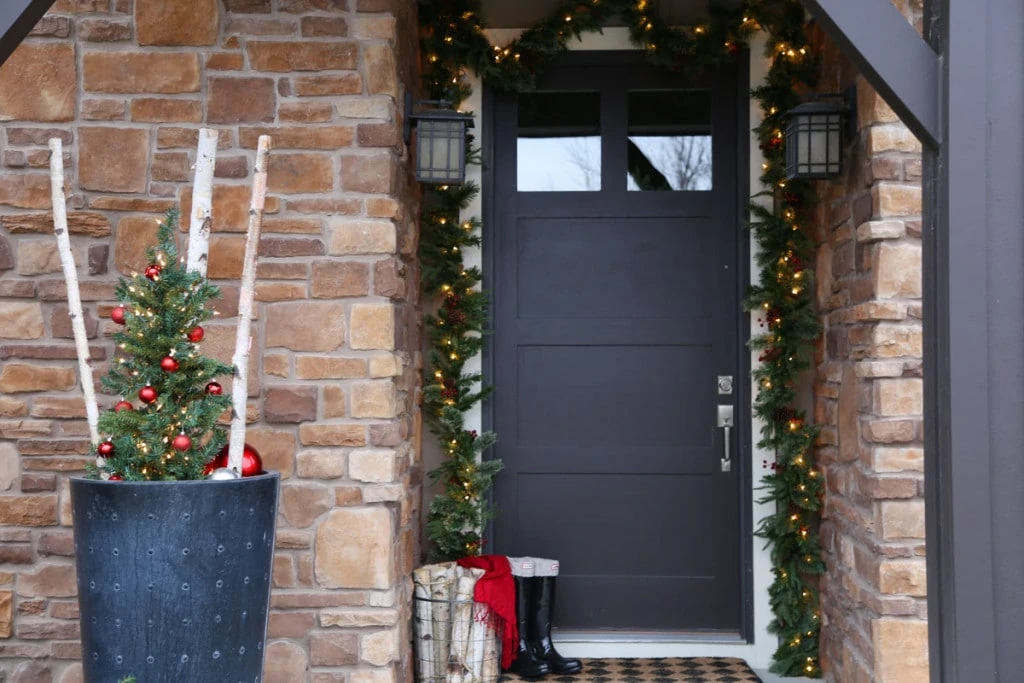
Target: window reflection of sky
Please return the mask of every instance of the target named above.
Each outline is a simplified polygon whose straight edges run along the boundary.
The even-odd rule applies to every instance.
[[[596,136],[583,137],[535,138],[519,138],[517,142],[517,190],[522,191],[599,191],[601,187],[600,173],[601,161],[600,138]]]

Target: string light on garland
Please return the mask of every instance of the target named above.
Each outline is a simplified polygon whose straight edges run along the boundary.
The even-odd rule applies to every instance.
[[[764,157],[760,182],[770,190],[771,205],[751,204],[751,226],[758,249],[759,283],[750,288],[746,306],[757,314],[765,331],[751,342],[761,361],[753,376],[758,388],[753,409],[764,425],[759,446],[776,457],[763,481],[766,503],[775,503],[775,512],[762,520],[756,532],[770,544],[775,579],[769,591],[774,618],[769,627],[780,639],[771,670],[784,675],[817,677],[821,674],[818,656],[820,617],[814,576],[824,571],[817,529],[824,484],[811,459],[817,429],[792,407],[800,372],[808,365],[804,353],[818,336],[806,269],[813,247],[799,224],[814,198],[810,184],[785,179],[783,113],[800,103],[794,88],[813,85],[817,67],[804,35],[804,8],[798,0],[750,0],[733,10],[713,2],[707,19],[686,30],[666,25],[654,0],[575,0],[506,44],[491,45],[480,19],[480,0],[450,0],[419,6],[425,88],[430,98],[460,103],[471,94],[467,69],[495,90],[519,92],[532,90],[547,63],[568,49],[569,40],[600,29],[612,15],[618,15],[628,27],[633,44],[644,50],[651,62],[688,77],[735,59],[758,30],[768,34],[766,51],[771,63],[764,83],[751,92],[763,115],[755,131]],[[479,269],[465,267],[461,253],[480,244],[480,219],[460,216],[479,192],[475,184],[441,186],[428,190],[422,217],[421,257],[424,292],[440,300],[438,311],[427,322],[431,356],[424,389],[424,416],[450,457],[430,475],[444,487],[429,508],[427,530],[435,555],[444,560],[481,552],[485,545],[479,533],[490,515],[485,496],[501,463],[480,458],[495,440],[495,434],[465,431],[463,416],[491,390],[479,387],[481,375],[465,372],[466,363],[480,352],[487,316]],[[478,150],[466,162],[480,162]]]

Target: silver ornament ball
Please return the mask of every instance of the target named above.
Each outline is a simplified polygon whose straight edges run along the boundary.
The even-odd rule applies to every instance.
[[[232,469],[226,467],[222,467],[214,470],[207,478],[211,480],[231,480],[240,478],[239,474]]]

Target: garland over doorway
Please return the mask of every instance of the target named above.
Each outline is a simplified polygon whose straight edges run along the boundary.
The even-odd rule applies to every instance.
[[[424,84],[428,98],[460,103],[471,94],[470,71],[494,89],[519,92],[532,90],[544,68],[584,32],[600,31],[605,18],[617,14],[629,28],[631,41],[655,63],[689,77],[742,56],[752,34],[766,31],[771,64],[764,84],[752,91],[764,117],[755,130],[765,158],[761,180],[766,189],[750,205],[751,225],[758,247],[759,283],[750,288],[747,303],[764,331],[750,341],[761,363],[752,373],[758,389],[753,410],[763,424],[759,446],[775,455],[770,473],[763,477],[764,502],[776,504],[774,513],[761,520],[756,532],[770,547],[775,576],[769,594],[774,617],[769,628],[781,638],[771,670],[786,675],[820,676],[819,651],[820,611],[814,577],[824,572],[817,529],[824,482],[814,464],[812,448],[818,430],[793,406],[799,373],[809,365],[805,354],[820,332],[811,304],[811,241],[801,226],[814,194],[809,183],[785,181],[783,115],[800,101],[794,89],[812,84],[817,69],[804,35],[804,10],[798,0],[749,0],[735,11],[712,6],[708,20],[686,28],[669,27],[660,17],[655,0],[576,0],[505,45],[493,45],[487,37],[478,0],[437,0],[420,8]],[[438,311],[426,321],[431,351],[424,392],[423,415],[449,456],[430,476],[444,487],[428,512],[428,536],[439,559],[450,559],[482,552],[481,531],[491,514],[486,495],[501,464],[481,457],[495,441],[495,434],[465,430],[465,414],[491,391],[480,387],[481,375],[465,371],[467,360],[479,353],[488,319],[486,293],[480,291],[481,272],[463,265],[463,249],[480,245],[481,220],[460,216],[480,190],[470,183],[460,186],[441,186],[428,190],[422,215],[421,248],[424,293],[442,300]]]

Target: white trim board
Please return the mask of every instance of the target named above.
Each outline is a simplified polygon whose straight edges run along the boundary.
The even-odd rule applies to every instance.
[[[658,657],[723,656],[744,658],[754,669],[767,670],[778,641],[767,629],[771,616],[768,590],[773,578],[770,556],[761,539],[752,536],[754,633],[754,642],[748,643],[738,639],[725,643],[719,635],[710,638],[662,635],[652,637],[641,634],[616,633],[614,637],[565,634],[554,637],[562,654],[572,657]],[[773,459],[771,454],[756,448],[757,435],[761,432],[761,422],[752,418],[751,430],[754,440],[749,466],[754,480],[752,495],[753,526],[771,510],[770,506],[757,503],[760,479],[767,470],[762,464]],[[580,41],[571,44],[572,50],[635,50],[630,43],[627,28],[605,28],[603,33],[586,33]],[[750,86],[763,83],[769,64],[764,55],[765,40],[759,35],[750,45]],[[749,186],[752,195],[762,189],[760,182],[761,166],[764,160],[756,135],[749,131]],[[479,140],[484,126],[482,118],[482,86],[478,79],[472,78],[473,95],[461,106],[463,110],[476,112],[476,135]],[[492,43],[504,43],[517,36],[522,30],[503,29],[488,31]],[[466,415],[466,429],[482,430],[482,408],[478,405]],[[465,249],[463,254],[467,266],[483,267],[481,249]],[[482,216],[482,199],[479,194],[464,212],[464,217]],[[749,112],[750,127],[756,126],[762,118],[756,101],[751,98]],[[482,185],[482,167],[475,165],[467,168],[467,179]],[[479,355],[467,363],[466,372],[481,372],[481,362]],[[750,273],[756,273],[756,245],[751,237]],[[749,316],[751,335],[759,334],[755,317]],[[751,367],[758,367],[757,354],[751,353]],[[751,396],[756,395],[756,387],[751,380]],[[488,232],[484,225],[484,240]]]

